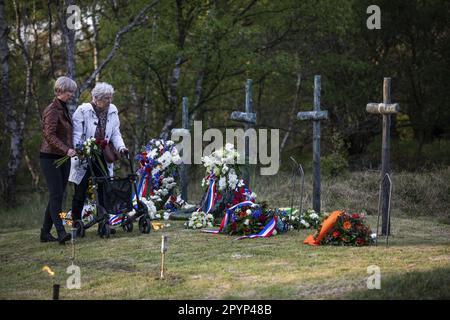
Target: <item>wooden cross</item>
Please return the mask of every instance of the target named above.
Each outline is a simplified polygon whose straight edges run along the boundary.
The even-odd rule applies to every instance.
[[[313,210],[320,214],[321,204],[321,186],[320,163],[320,121],[323,120],[328,119],[328,112],[320,110],[321,75],[315,75],[314,80],[314,111],[304,112],[299,112],[296,117],[301,120],[313,120]]]
[[[244,122],[244,130],[246,131],[251,128],[253,128],[256,123],[256,113],[253,113],[252,87],[252,79],[247,79],[245,90],[246,92],[245,108],[245,112],[233,111],[230,117],[233,121]],[[249,139],[247,136],[245,139],[245,157],[246,161],[249,161]],[[247,185],[250,186],[250,176],[248,170],[244,174],[244,181],[246,181]]]
[[[384,179],[386,175],[390,175],[391,170],[390,167],[390,137],[391,115],[396,114],[401,110],[398,103],[391,103],[391,78],[384,78],[383,89],[383,103],[368,103],[366,109],[367,112],[375,114],[381,114],[383,119],[382,132],[382,164],[381,175],[382,183],[380,196],[382,217],[382,235],[389,235],[390,231],[390,224],[388,216],[390,197],[390,187],[388,181]]]
[[[178,136],[189,136],[189,121],[188,102],[188,98],[183,96],[182,101],[182,128],[173,128],[171,132],[172,132],[172,137],[175,133]],[[188,165],[183,162],[180,166],[180,170],[179,171],[180,175],[181,195],[182,199],[187,202],[188,174]],[[183,151],[183,153],[187,151]]]
[[[182,162],[180,170],[181,192],[182,199],[186,201],[188,200],[187,196],[188,180],[188,168],[187,164],[183,163]],[[188,130],[189,130],[189,119],[188,102],[188,98],[183,96],[182,101],[182,125],[183,129]]]

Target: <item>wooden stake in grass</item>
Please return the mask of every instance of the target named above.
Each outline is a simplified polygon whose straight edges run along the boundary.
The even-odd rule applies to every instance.
[[[168,237],[163,235],[162,234],[161,249],[161,266],[160,279],[164,279],[164,263],[165,253],[167,250],[167,245]]]
[[[71,240],[72,256],[71,255],[72,264],[74,263],[75,257],[75,243],[76,233],[77,229],[73,227],[73,223],[72,222],[71,235]]]

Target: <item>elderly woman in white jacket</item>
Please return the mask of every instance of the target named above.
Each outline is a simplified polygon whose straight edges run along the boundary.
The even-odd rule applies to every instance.
[[[104,83],[97,83],[92,92],[92,103],[84,103],[79,106],[73,115],[73,144],[75,147],[82,144],[88,139],[94,138],[111,142],[116,149],[122,154],[128,153],[120,132],[120,122],[117,107],[111,103],[114,92],[113,88],[110,84]],[[75,182],[75,191],[72,202],[72,217],[74,221],[81,220],[81,215],[85,200],[89,181],[91,174],[86,165],[76,158],[72,159],[69,181]],[[102,154],[100,158],[103,163],[103,167],[107,168],[107,175],[113,176],[113,163],[108,163]],[[94,160],[93,163],[93,169],[95,176],[102,176],[101,165]],[[102,193],[99,189],[99,203],[103,204]]]

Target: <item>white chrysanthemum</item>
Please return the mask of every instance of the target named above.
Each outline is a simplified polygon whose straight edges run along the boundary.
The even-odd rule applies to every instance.
[[[229,169],[227,165],[225,164],[222,168],[222,173],[225,174],[227,173]]]
[[[149,152],[151,153],[148,153],[148,156],[153,159],[157,157],[158,153],[158,150],[157,149],[153,149]]]
[[[234,169],[230,169],[228,176],[228,180],[229,186],[231,189],[235,189],[238,182],[237,175],[235,173]]]
[[[163,170],[167,168],[172,162],[172,156],[170,152],[168,151],[167,151],[157,160],[161,163],[162,167]]]
[[[226,187],[226,180],[225,176],[222,176],[219,180],[219,190],[221,190],[221,191],[225,189]]]
[[[320,217],[319,216],[317,213],[312,213],[310,216],[311,219],[316,220]]]
[[[311,227],[310,226],[310,224],[306,221],[302,219],[302,220],[299,222],[307,228]]]
[[[205,156],[206,157],[202,157],[201,159],[205,167],[210,168],[213,164],[213,159],[211,157]]]

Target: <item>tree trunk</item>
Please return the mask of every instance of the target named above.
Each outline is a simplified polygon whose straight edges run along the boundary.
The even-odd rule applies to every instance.
[[[8,62],[9,56],[8,38],[9,32],[8,24],[6,20],[5,11],[5,4],[4,0],[0,0],[0,50],[1,72],[1,105],[4,109],[6,125],[6,132],[11,135],[10,145],[13,145],[12,141],[16,140],[14,134],[17,124],[13,115],[13,110],[11,97],[9,89],[9,66]],[[8,206],[15,204],[15,179],[16,173],[13,169],[12,164],[8,161],[8,168],[5,181],[5,187],[3,191],[4,200]],[[10,150],[10,160],[12,155],[16,155],[15,150]]]
[[[66,11],[68,6],[76,4],[74,0],[63,0],[63,6],[61,6],[61,1],[57,1],[59,22],[62,33],[62,37],[65,48],[66,58],[66,76],[76,81],[76,72],[75,49],[75,29],[69,29],[67,25],[67,20]],[[78,89],[78,93],[74,95],[72,99],[68,104],[69,111],[72,113],[76,110],[80,93]]]
[[[47,4],[48,14],[48,29],[49,27],[48,36],[49,53],[50,67],[50,74],[54,80],[55,78],[56,80],[55,71],[55,66],[53,56],[53,41],[52,36],[53,38],[52,29],[52,19],[51,4],[51,0],[48,0]]]
[[[26,82],[24,108],[23,112],[17,113],[10,103],[9,88],[6,92],[6,108],[7,112],[6,117],[6,125],[9,131],[10,137],[10,151],[9,155],[6,182],[5,199],[8,207],[14,207],[16,204],[16,182],[17,174],[22,162],[24,131],[26,118],[31,105],[32,95],[33,65],[33,59],[30,55],[27,42],[22,39],[21,30],[21,14],[17,4],[14,0],[13,4],[15,9],[16,19],[16,29],[18,41],[21,48],[21,52],[25,62],[26,70]],[[1,31],[6,30],[2,25],[6,25],[6,19],[4,15],[4,2],[0,8]],[[2,65],[7,65],[7,59],[9,53],[2,49]],[[2,32],[1,47],[7,44],[7,36],[8,32]],[[6,86],[8,84],[8,75],[6,75]],[[26,20],[23,29],[27,29]],[[2,83],[5,78],[3,76]],[[6,59],[3,59],[4,55]]]
[[[99,65],[98,66],[99,58],[99,41],[97,21],[97,1],[95,1],[92,7],[92,17],[93,37],[93,56],[94,70],[98,69]],[[97,82],[99,82],[100,78],[100,72],[96,75],[95,80]]]
[[[32,185],[34,190],[37,190],[39,184],[40,178],[40,176],[38,170],[34,167],[32,162],[28,155],[28,153],[25,149],[24,152],[24,157],[28,170],[29,170],[32,177]]]

